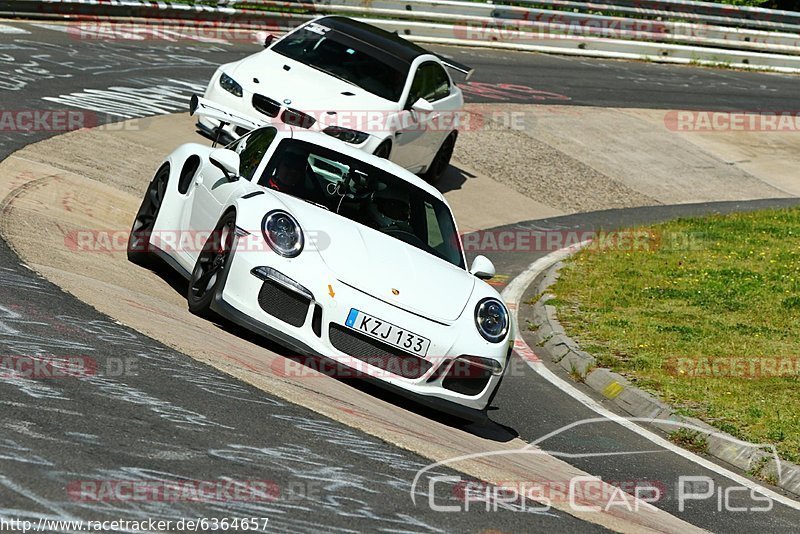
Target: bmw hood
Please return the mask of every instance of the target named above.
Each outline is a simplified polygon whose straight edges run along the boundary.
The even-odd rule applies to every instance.
[[[307,249],[315,248],[338,281],[358,290],[410,312],[444,322],[453,322],[460,316],[471,296],[476,283],[476,278],[466,271],[399,240],[294,198],[285,197],[284,202],[299,222],[311,244]],[[303,253],[315,253],[312,249]]]
[[[288,107],[311,114],[316,118],[329,112],[364,111],[397,111],[399,105],[302,63],[293,60],[269,50],[247,57],[223,72],[231,76],[248,91],[266,96]]]

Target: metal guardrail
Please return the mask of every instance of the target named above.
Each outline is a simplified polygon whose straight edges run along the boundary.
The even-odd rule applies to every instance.
[[[633,40],[693,45],[788,54],[800,54],[800,34],[651,20],[631,19],[590,14],[551,11],[493,4],[444,0],[370,0],[366,9],[362,0],[327,0],[312,4],[317,12],[351,13],[356,16],[367,10],[373,16],[390,17],[405,20],[426,20],[454,23],[467,38],[525,43],[526,37],[558,37],[562,35]],[[266,0],[261,5],[278,8],[286,3]]]
[[[602,4],[556,0],[512,0],[501,0],[495,3],[457,0],[324,0],[313,2],[289,2],[274,0],[231,0],[220,6],[134,0],[18,0],[0,2],[0,15],[9,16],[101,21],[176,22],[201,21],[235,27],[286,30],[317,15],[336,13],[354,17],[398,33],[414,41],[614,58],[633,59],[678,63],[723,64],[739,68],[769,69],[782,72],[800,73],[800,13],[681,0],[615,0]]]
[[[626,7],[640,10],[663,11],[673,14],[678,13],[732,18],[743,22],[756,20],[765,21],[796,23],[800,22],[800,13],[796,12],[755,7],[686,0],[614,0],[613,5],[617,7]],[[571,9],[589,9],[597,11],[600,4],[588,2],[576,2],[557,0],[538,0],[536,4],[543,4],[562,5]]]
[[[610,0],[606,2],[582,2],[567,0],[514,0],[515,3],[525,3],[550,6],[555,9],[566,9],[594,13],[599,12],[624,14],[634,18],[677,20],[706,24],[716,24],[724,26],[785,30],[800,25],[800,14],[793,12],[702,2],[691,2],[675,0]]]

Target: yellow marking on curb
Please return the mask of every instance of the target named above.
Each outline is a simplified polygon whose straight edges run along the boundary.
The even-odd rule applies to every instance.
[[[509,275],[500,274],[496,274],[493,278],[486,281],[489,285],[498,287],[506,285],[509,279]]]
[[[614,381],[607,386],[602,391],[603,395],[610,399],[612,399],[619,395],[624,390],[624,386],[623,386],[618,382]]]

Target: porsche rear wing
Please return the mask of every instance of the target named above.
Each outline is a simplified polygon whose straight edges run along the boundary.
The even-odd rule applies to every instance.
[[[190,102],[189,110],[190,116],[196,115],[220,121],[223,123],[230,124],[251,130],[267,125],[268,122],[258,119],[253,119],[240,115],[235,111],[228,108],[209,101],[196,95],[192,95]]]
[[[473,68],[457,62],[451,59],[442,56],[437,54],[437,56],[442,62],[445,66],[451,69],[461,73],[465,75],[465,80],[469,80],[474,71]]]

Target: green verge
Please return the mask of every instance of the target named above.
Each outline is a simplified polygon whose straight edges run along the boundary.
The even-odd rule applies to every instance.
[[[694,416],[745,441],[775,444],[783,459],[800,462],[800,330],[800,209],[786,209],[678,220],[633,231],[633,244],[619,240],[582,251],[567,263],[553,289],[560,322],[583,349],[596,356],[599,365],[620,373],[643,389],[653,393],[685,415]]]

